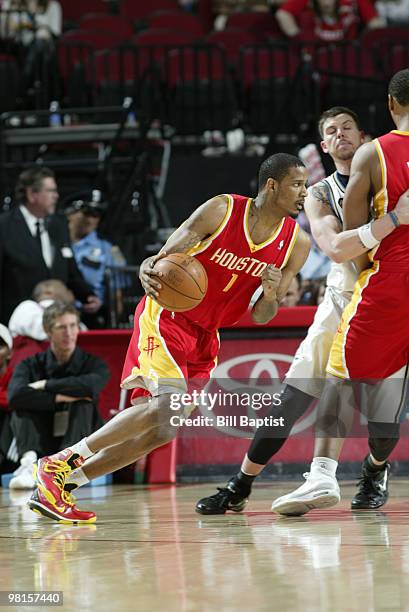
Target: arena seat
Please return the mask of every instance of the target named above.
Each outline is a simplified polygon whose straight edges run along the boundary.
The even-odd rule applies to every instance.
[[[95,14],[87,14],[82,17],[79,24],[80,29],[89,30],[99,30],[113,32],[121,35],[123,41],[129,38],[134,34],[134,30],[129,20],[117,15]]]
[[[191,33],[193,35],[197,38],[199,38],[205,35],[205,29],[199,18],[195,15],[183,12],[181,9],[177,11],[161,11],[153,13],[148,19],[149,27],[152,28],[166,29]]]

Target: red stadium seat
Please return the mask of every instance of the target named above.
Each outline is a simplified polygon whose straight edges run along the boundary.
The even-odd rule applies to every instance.
[[[406,25],[402,27],[389,27],[367,30],[362,33],[361,38],[361,45],[369,50],[382,46],[385,43],[389,43],[399,41],[405,41],[409,42],[409,29]]]
[[[295,75],[300,63],[299,56],[296,51],[284,46],[282,47],[251,47],[242,49],[240,80],[242,84],[246,87],[253,85],[257,81],[266,81],[272,79],[281,78],[292,79]]]
[[[94,93],[94,98],[97,106],[115,106],[122,105],[125,97],[129,96],[133,98],[136,104],[135,110],[137,115],[143,114],[154,118],[160,117],[164,100],[161,90],[161,76],[158,65],[157,59],[154,54],[156,47],[151,48],[124,46],[124,47],[96,53],[89,64],[87,72],[87,83]]]
[[[237,124],[238,112],[238,102],[234,84],[232,80],[224,49],[215,45],[188,47],[169,51],[164,58],[163,65],[163,71],[165,75],[169,115],[167,122],[174,127],[177,133],[183,135],[199,135],[208,130],[220,130],[225,132]]]
[[[86,13],[109,13],[109,4],[103,0],[59,0],[62,7],[63,21],[73,21],[78,22]]]
[[[96,51],[114,47],[117,46],[123,42],[122,35],[114,32],[109,32],[94,30],[74,30],[65,33],[59,40],[57,52],[58,56],[59,71],[63,81],[65,92],[70,104],[82,106],[93,101],[87,97],[85,89],[85,77],[88,65],[90,66]]]
[[[82,29],[80,30],[71,30],[63,34],[60,39],[60,43],[67,43],[71,44],[80,43],[84,44],[94,49],[101,50],[121,44],[123,40],[122,34],[115,31],[103,30],[88,30]]]
[[[174,31],[166,29],[147,29],[133,36],[130,42],[136,45],[156,45],[160,46],[169,45],[181,45],[196,43],[197,38],[194,34],[187,32]]]
[[[21,81],[21,77],[20,72],[16,58],[14,56],[6,54],[0,54],[0,85],[2,93],[0,101],[0,112],[4,112],[14,110],[16,107],[18,97],[20,93]]]
[[[274,40],[283,38],[283,34],[275,18],[271,13],[259,12],[235,12],[228,16],[226,23],[226,29],[236,29],[249,31],[257,36],[257,42],[261,42],[269,40]]]
[[[397,42],[396,44],[391,44],[384,58],[384,68],[387,79],[391,78],[395,73],[401,70],[408,68],[409,64],[409,45],[402,42]]]
[[[256,35],[251,32],[237,29],[228,29],[221,31],[213,31],[207,36],[206,41],[209,44],[216,44],[221,47],[226,51],[228,61],[231,65],[235,65],[238,61],[239,57],[240,47],[247,45],[256,44],[258,41]]]
[[[151,0],[148,2],[144,2],[140,0],[122,0],[120,4],[120,14],[125,17],[134,21],[138,21],[146,19],[148,16],[157,11],[164,10],[171,10],[179,8],[177,0]]]
[[[89,30],[100,30],[114,32],[121,35],[123,40],[130,38],[134,34],[134,30],[130,22],[123,17],[115,15],[93,14],[86,14],[79,22],[80,29]]]
[[[201,21],[197,16],[178,10],[180,11],[161,11],[151,15],[148,20],[150,28],[166,29],[191,33],[193,35],[197,38],[201,37],[205,35],[205,30]]]
[[[230,14],[227,18],[225,26],[227,30],[232,28],[251,31],[257,28],[261,22],[265,21],[269,14],[262,12],[254,12],[256,11],[248,12],[241,11]]]
[[[169,85],[173,86],[182,82],[203,81],[209,82],[213,80],[217,81],[223,78],[227,73],[226,61],[224,53],[220,53],[216,46],[210,46],[196,50],[188,48],[169,51],[167,68],[166,72]]]
[[[291,131],[292,124],[287,124],[286,120],[292,120],[297,113],[297,97],[292,94],[292,89],[300,64],[300,55],[296,47],[290,47],[286,44],[276,45],[259,45],[241,48],[240,57],[239,81],[241,89],[241,97],[244,114],[245,125],[254,133],[263,134],[286,130]]]
[[[332,44],[318,44],[314,49],[312,53],[312,61],[313,65],[319,72],[349,76],[364,77],[376,77],[379,75],[374,56],[368,50],[360,45],[354,45],[349,42]]]
[[[370,51],[359,43],[350,41],[342,43],[318,45],[311,53],[311,63],[310,67],[316,76],[315,82],[318,89],[322,108],[328,108],[332,106],[339,105],[350,107],[360,116],[364,129],[372,133],[376,132],[377,126],[384,123],[385,99],[386,94],[384,73],[379,69],[377,54]]]

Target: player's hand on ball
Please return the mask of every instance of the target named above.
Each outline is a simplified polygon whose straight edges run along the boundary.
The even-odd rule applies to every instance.
[[[162,273],[154,269],[156,262],[167,255],[167,252],[162,252],[154,256],[149,257],[143,261],[140,267],[139,275],[140,281],[145,292],[149,296],[155,298],[159,296],[158,291],[162,288],[159,279]]]
[[[400,223],[404,225],[409,224],[409,189],[402,193],[396,205],[394,210],[398,217]]]
[[[261,276],[261,278],[264,296],[267,299],[275,300],[276,298],[277,290],[280,284],[282,276],[281,270],[273,265],[269,264],[264,270]]]

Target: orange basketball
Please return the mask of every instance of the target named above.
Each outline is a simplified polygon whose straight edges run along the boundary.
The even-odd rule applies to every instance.
[[[157,261],[155,265],[155,271],[160,271],[163,275],[158,279],[162,287],[159,291],[159,295],[156,301],[165,308],[171,311],[178,312],[182,312],[190,310],[199,305],[206,293],[208,284],[207,274],[202,264],[194,257],[181,253],[167,255],[167,256]]]

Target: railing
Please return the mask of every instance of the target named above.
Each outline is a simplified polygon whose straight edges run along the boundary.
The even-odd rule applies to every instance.
[[[133,327],[133,317],[136,306],[142,297],[144,293],[138,277],[139,271],[139,266],[133,266],[119,265],[117,266],[107,266],[105,272],[105,282],[109,319],[109,327],[116,329],[128,329]]]
[[[100,52],[85,42],[63,40],[57,45],[58,88],[54,74],[42,66],[38,66],[37,74],[40,81],[41,99],[33,101],[44,106],[58,93],[61,106],[78,106],[83,107],[121,105],[126,97],[132,97],[135,102],[136,119],[149,115],[152,121],[169,126],[175,135],[196,136],[208,130],[219,130],[224,133],[240,125],[249,133],[273,135],[282,132],[298,134],[315,128],[316,117],[322,109],[333,103],[354,106],[359,110],[370,108],[367,129],[383,129],[386,117],[377,110],[385,107],[385,87],[392,73],[409,65],[409,34],[402,28],[402,38],[376,40],[342,43],[279,42],[241,47],[234,58],[223,47],[216,45],[126,45]]]

